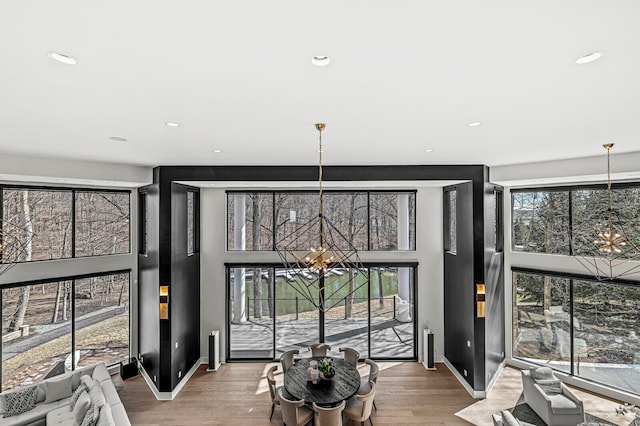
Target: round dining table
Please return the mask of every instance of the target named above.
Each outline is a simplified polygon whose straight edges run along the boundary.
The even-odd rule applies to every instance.
[[[307,373],[311,360],[319,361],[322,357],[318,358],[305,358],[297,360],[287,371],[284,375],[284,388],[290,395],[299,400],[303,400],[308,403],[314,402],[318,405],[323,406],[330,406],[338,404],[356,394],[360,386],[361,381],[359,373],[357,369],[343,359],[339,358],[331,358],[334,368],[336,372],[333,378],[329,380],[319,378],[316,384],[313,384],[311,380],[308,380]]]

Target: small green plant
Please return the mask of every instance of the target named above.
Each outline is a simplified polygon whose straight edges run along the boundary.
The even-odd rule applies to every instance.
[[[322,373],[324,377],[328,379],[333,377],[335,374],[335,369],[333,365],[332,360],[327,358],[322,358],[318,363],[318,370]]]

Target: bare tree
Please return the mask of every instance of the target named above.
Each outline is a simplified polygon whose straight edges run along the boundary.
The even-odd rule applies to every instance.
[[[31,220],[29,201],[29,191],[21,191],[22,211],[20,225],[21,229],[23,229],[24,248],[25,252],[24,256],[26,261],[30,261],[32,256],[32,244],[33,226]],[[29,300],[30,292],[30,286],[26,285],[21,287],[17,303],[17,308],[13,318],[9,326],[10,330],[15,331],[19,330],[23,325],[26,312]]]

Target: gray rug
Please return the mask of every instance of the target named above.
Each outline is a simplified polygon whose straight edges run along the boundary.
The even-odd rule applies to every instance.
[[[539,426],[547,426],[544,422],[528,405],[524,400],[524,395],[521,395],[515,407],[511,413],[519,420]],[[594,423],[598,423],[602,425],[609,425],[618,426],[615,424],[585,412],[585,422]]]

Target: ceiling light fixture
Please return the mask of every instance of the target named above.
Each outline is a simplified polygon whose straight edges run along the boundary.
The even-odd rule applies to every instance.
[[[576,59],[576,64],[585,64],[593,62],[599,59],[603,56],[604,53],[600,51],[596,51]]]
[[[51,59],[53,59],[58,62],[69,65],[73,65],[77,64],[77,60],[74,58],[70,56],[56,52],[49,52],[48,55]]]
[[[314,56],[313,56],[311,61],[313,65],[320,67],[322,67],[326,66],[330,63],[330,59],[328,56],[324,55],[316,55]]]
[[[433,149],[425,149],[424,151],[425,153],[429,153],[433,152]]]
[[[222,150],[220,149],[213,149],[212,152],[215,153],[222,153]]]
[[[589,273],[599,280],[620,278],[634,273],[639,269],[640,265],[633,265],[628,261],[640,257],[640,250],[623,229],[624,221],[619,213],[612,205],[611,172],[610,153],[613,143],[608,143],[603,145],[607,152],[607,199],[606,210],[591,212],[588,220],[598,220],[593,232],[595,235],[582,236],[576,245],[572,244],[576,253],[575,257]],[[577,230],[583,227],[578,224],[573,228]]]
[[[319,133],[319,213],[306,224],[295,227],[294,231],[283,238],[276,243],[276,250],[291,277],[289,283],[293,288],[316,308],[325,312],[352,297],[357,290],[368,284],[368,274],[359,258],[357,250],[353,245],[333,224],[323,213],[322,131],[326,128],[324,122],[315,125]]]
[[[125,138],[116,136],[113,136],[108,138],[113,141],[124,142],[129,141]]]
[[[166,122],[165,125],[169,127],[180,127],[180,124],[176,122]]]
[[[482,125],[482,122],[470,122],[469,124],[468,122],[468,127],[477,127]]]

